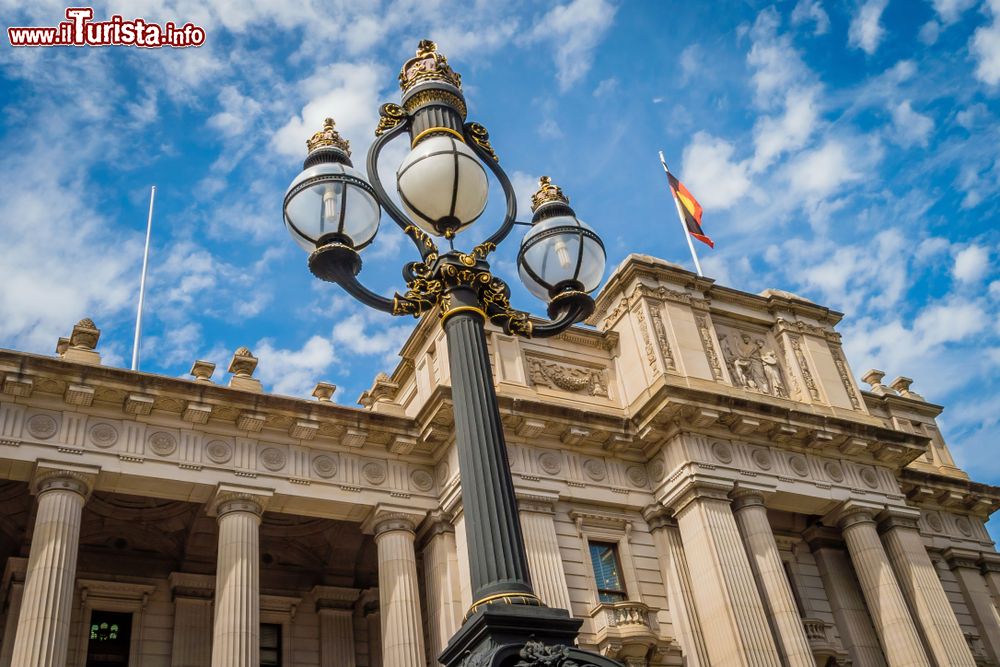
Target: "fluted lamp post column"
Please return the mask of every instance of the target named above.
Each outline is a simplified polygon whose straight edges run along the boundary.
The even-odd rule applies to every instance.
[[[424,40],[400,72],[401,104],[384,104],[367,161],[367,180],[352,165],[348,142],[339,135],[331,118],[307,143],[309,150],[302,172],[293,181],[284,199],[284,222],[295,241],[310,253],[308,264],[314,276],[338,284],[365,305],[395,315],[437,314],[447,338],[473,600],[464,622],[438,659],[449,667],[469,665],[502,667],[565,664],[608,666],[619,663],[572,647],[581,622],[564,610],[545,607],[532,588],[485,336],[487,320],[508,334],[530,337],[550,337],[585,319],[594,309],[591,293],[604,275],[605,251],[599,236],[578,218],[560,188],[544,177],[532,201],[532,223],[517,221],[516,196],[482,125],[469,122],[460,78],[433,42]],[[408,289],[388,300],[365,287],[357,280],[362,266],[360,251],[374,240],[383,209],[413,243],[420,259],[406,264],[401,270]],[[548,322],[511,308],[509,286],[489,269],[488,257],[519,223],[528,227],[518,255],[518,273],[529,291],[548,303]],[[456,237],[483,215],[487,201],[489,172],[498,180],[506,199],[506,214],[496,230],[484,241],[467,251],[455,250]],[[385,144],[406,132],[411,149],[396,171],[396,186],[402,209],[389,197],[378,175],[378,159]],[[453,249],[441,253],[434,240],[443,236]]]

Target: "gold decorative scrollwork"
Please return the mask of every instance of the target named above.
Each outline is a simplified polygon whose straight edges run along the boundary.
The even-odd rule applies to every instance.
[[[436,306],[441,297],[444,287],[441,281],[418,277],[408,283],[408,289],[405,295],[395,294],[393,301],[393,315],[411,315],[415,317]]]
[[[405,111],[411,114],[424,105],[435,103],[447,105],[457,110],[463,120],[467,114],[467,109],[465,104],[461,98],[449,92],[438,89],[431,89],[418,92],[405,100]]]
[[[476,144],[490,155],[494,161],[499,162],[499,159],[492,146],[489,140],[489,134],[486,128],[481,124],[473,122],[465,124],[465,128],[475,144]]]
[[[434,250],[436,257],[437,249],[436,245],[430,235],[421,230],[417,227],[413,225],[406,226],[403,232],[425,247]]]
[[[511,308],[509,297],[509,290],[505,284],[498,279],[492,279],[479,295],[485,311],[493,324],[500,327],[508,334],[514,334],[531,338],[533,325],[528,314]]]
[[[401,106],[394,103],[385,103],[380,108],[380,116],[378,124],[375,130],[375,137],[381,136],[381,135],[402,123],[406,119],[406,114]]]
[[[509,287],[500,279],[493,276],[491,272],[476,261],[484,258],[496,247],[494,243],[488,241],[478,245],[469,253],[456,253],[458,262],[446,261],[439,263],[437,253],[430,255],[421,262],[412,262],[404,272],[410,276],[405,295],[395,294],[393,301],[393,314],[418,316],[437,307],[442,320],[459,311],[474,309],[506,333],[531,338],[533,331],[533,324],[528,314],[511,308]],[[462,288],[473,290],[477,295],[478,307],[454,302],[452,291]],[[406,231],[425,239],[425,234],[410,226]]]
[[[492,251],[496,250],[496,244],[490,241],[486,241],[474,247],[470,253],[460,253],[459,260],[463,264],[470,267],[474,266],[477,260],[485,260]]]

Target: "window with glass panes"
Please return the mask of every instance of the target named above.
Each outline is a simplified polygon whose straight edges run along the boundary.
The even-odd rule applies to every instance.
[[[132,613],[112,612],[93,610],[91,614],[89,642],[87,648],[87,667],[127,667],[130,655]]]
[[[260,624],[260,663],[261,667],[280,667],[282,663],[281,660],[281,624]]]
[[[612,603],[624,601],[627,597],[621,573],[622,568],[618,554],[618,544],[612,543],[590,542],[590,553],[597,585],[599,601],[605,603]]]

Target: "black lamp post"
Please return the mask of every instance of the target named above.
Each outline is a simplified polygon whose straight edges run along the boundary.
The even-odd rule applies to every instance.
[[[573,647],[581,622],[562,610],[545,607],[532,589],[484,331],[487,319],[510,335],[550,337],[587,318],[595,305],[590,295],[603,277],[606,253],[598,235],[578,219],[560,189],[544,177],[532,201],[533,218],[518,255],[518,270],[529,291],[547,301],[550,321],[539,323],[509,305],[509,287],[491,272],[487,257],[511,232],[516,223],[516,197],[481,124],[465,122],[467,110],[459,76],[431,41],[421,41],[416,56],[405,63],[400,74],[401,104],[384,104],[367,161],[367,179],[351,165],[348,143],[339,136],[331,119],[307,143],[310,152],[284,200],[284,221],[295,240],[309,252],[309,268],[317,277],[338,284],[364,304],[394,315],[420,315],[437,308],[448,343],[456,435],[474,602],[462,626],[438,660],[447,667],[558,667],[611,666],[620,664]],[[365,288],[357,279],[362,264],[359,252],[375,238],[382,208],[413,242],[422,259],[404,265],[405,294],[387,299]],[[492,236],[469,251],[439,252],[433,237],[452,239],[480,216],[486,207],[488,184],[485,165],[501,184],[507,203],[506,217]],[[384,145],[408,131],[412,148],[397,171],[397,187],[405,214],[387,195],[378,175],[377,162]]]

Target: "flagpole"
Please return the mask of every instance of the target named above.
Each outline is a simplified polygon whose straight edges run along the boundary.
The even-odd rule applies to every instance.
[[[680,203],[673,188],[669,188],[673,198],[681,227],[691,253],[696,270],[699,277],[703,277],[703,274],[697,254],[684,218]],[[670,173],[664,158],[663,152],[659,150],[659,158],[666,174]]]
[[[145,283],[146,279],[151,235],[151,228],[156,188],[155,184],[151,189],[150,201],[148,214],[146,235],[138,303],[132,359],[131,370],[138,371],[140,348],[141,326],[143,307]]]

